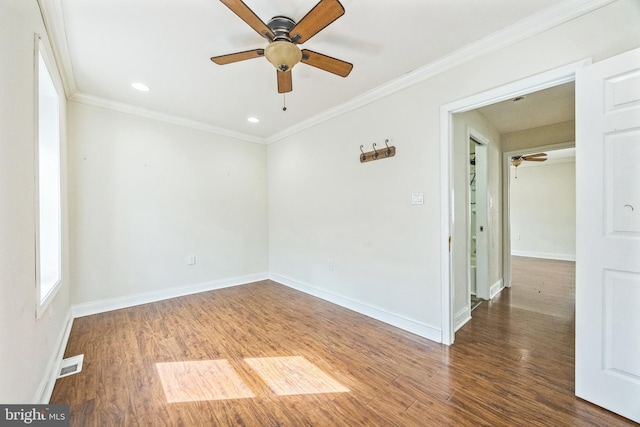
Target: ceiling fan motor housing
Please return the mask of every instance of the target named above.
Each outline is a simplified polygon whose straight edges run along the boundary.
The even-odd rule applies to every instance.
[[[289,33],[295,26],[295,21],[287,17],[283,16],[274,16],[267,24],[267,25],[274,35],[274,41],[283,40],[291,42],[292,40]]]

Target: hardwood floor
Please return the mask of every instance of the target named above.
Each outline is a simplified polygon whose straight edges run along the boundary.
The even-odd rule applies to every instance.
[[[256,283],[75,319],[65,357],[85,353],[83,372],[57,380],[51,402],[71,404],[71,426],[434,426],[626,426],[635,424],[573,396],[574,321],[573,317],[574,263],[566,262],[513,258],[514,286],[474,310],[472,321],[457,332],[454,346],[443,346],[270,281]]]

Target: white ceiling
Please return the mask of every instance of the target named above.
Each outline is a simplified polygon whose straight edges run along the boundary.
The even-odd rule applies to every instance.
[[[572,82],[531,93],[524,96],[482,107],[477,110],[495,126],[498,131],[503,134],[522,130],[535,128],[551,124],[574,120],[575,116],[575,84]]]
[[[277,93],[275,70],[263,57],[219,67],[209,60],[213,56],[264,47],[267,42],[218,0],[55,0],[53,17],[57,20],[54,43],[58,52],[62,53],[68,92],[73,97],[126,105],[196,122],[259,139],[265,139],[443,58],[492,34],[552,15],[551,11],[559,5],[558,0],[371,0],[367,1],[341,0],[347,13],[303,45],[302,47],[354,63],[353,72],[345,79],[303,64],[297,65],[293,71],[293,92],[286,95],[287,112],[282,112],[283,96]],[[246,4],[265,22],[275,15],[285,15],[297,21],[316,4],[318,0],[245,0]],[[131,83],[137,81],[147,84],[152,90],[142,93],[131,88]],[[247,121],[248,116],[259,117],[260,123],[252,124]],[[578,0],[564,0],[563,5],[574,3]]]

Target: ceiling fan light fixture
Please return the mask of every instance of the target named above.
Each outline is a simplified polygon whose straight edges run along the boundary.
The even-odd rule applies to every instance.
[[[520,158],[515,157],[511,159],[511,163],[514,167],[518,167],[522,162],[522,159]]]
[[[276,40],[268,45],[265,50],[264,55],[269,62],[278,70],[284,72],[291,70],[295,65],[301,61],[302,57],[302,53],[298,46],[291,42],[282,40]]]

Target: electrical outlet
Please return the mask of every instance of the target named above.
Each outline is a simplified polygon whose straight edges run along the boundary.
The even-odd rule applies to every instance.
[[[189,255],[187,258],[187,264],[190,265],[195,265],[196,263],[196,259],[195,255]]]

